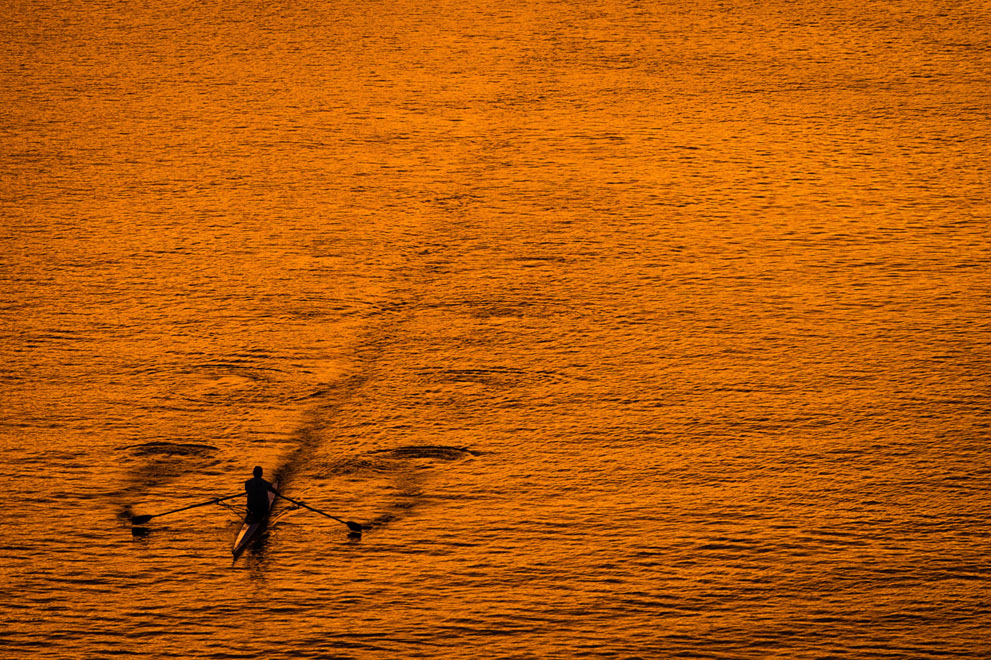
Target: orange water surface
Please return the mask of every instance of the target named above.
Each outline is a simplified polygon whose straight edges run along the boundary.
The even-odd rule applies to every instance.
[[[7,658],[571,659],[989,658],[990,358],[991,13],[986,2],[481,0],[246,1],[10,0],[0,22],[0,427],[5,496],[0,531],[0,656]],[[163,516],[135,529],[129,519],[237,493],[256,463],[278,478],[284,494],[367,529],[357,538],[335,520],[279,504],[266,537],[231,562],[240,512],[211,505]]]

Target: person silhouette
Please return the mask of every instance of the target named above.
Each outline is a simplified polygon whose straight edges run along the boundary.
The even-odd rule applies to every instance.
[[[270,504],[268,494],[269,492],[278,493],[273,484],[262,478],[263,470],[261,466],[255,466],[253,470],[253,477],[245,481],[244,488],[247,494],[247,506],[249,519],[254,520],[258,520],[264,517],[268,513]]]

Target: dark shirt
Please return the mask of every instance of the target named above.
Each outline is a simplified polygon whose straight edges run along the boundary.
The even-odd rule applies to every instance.
[[[272,484],[263,478],[257,477],[253,477],[246,481],[244,486],[247,494],[247,505],[249,510],[257,512],[267,512],[269,508],[269,502],[268,493],[272,488]]]

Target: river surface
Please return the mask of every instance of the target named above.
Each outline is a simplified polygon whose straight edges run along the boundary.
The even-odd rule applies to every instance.
[[[0,522],[0,654],[5,658],[618,658],[990,658],[991,224],[991,12],[986,2],[541,0],[264,2],[11,1],[0,24],[0,430],[5,504]],[[280,503],[268,535],[231,563],[239,512],[210,504],[131,526],[132,514],[157,514],[239,491],[256,463],[291,497],[367,529],[358,539],[334,520]]]

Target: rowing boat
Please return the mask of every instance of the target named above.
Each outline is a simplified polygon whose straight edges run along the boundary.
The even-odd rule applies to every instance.
[[[250,512],[246,517],[244,522],[234,542],[232,552],[235,560],[244,549],[266,528],[271,510],[276,494],[270,490],[268,493],[269,504],[269,508],[265,515],[257,519],[252,520]],[[277,482],[272,484],[272,488],[277,488]]]

